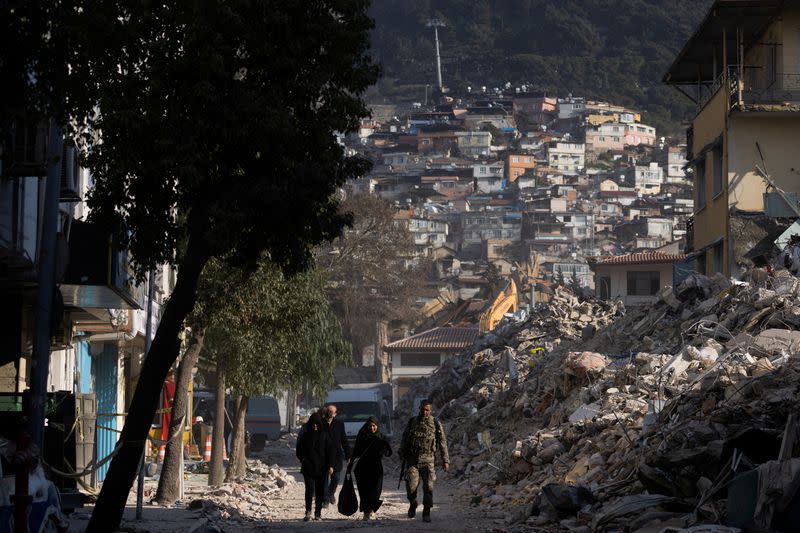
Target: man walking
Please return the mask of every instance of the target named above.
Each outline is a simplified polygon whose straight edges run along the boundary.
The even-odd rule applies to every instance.
[[[449,456],[447,443],[444,431],[440,422],[432,416],[432,405],[430,401],[426,400],[421,402],[419,415],[410,419],[404,431],[399,453],[401,458],[406,461],[407,469],[405,473],[407,496],[410,503],[407,517],[414,518],[418,504],[417,499],[417,490],[421,480],[423,487],[423,521],[430,522],[430,511],[433,504],[433,489],[436,478],[435,471],[435,456],[438,449],[443,465],[443,469],[446,473],[449,468]]]
[[[336,498],[335,494],[338,486],[341,469],[344,461],[350,458],[351,452],[346,433],[344,423],[336,419],[337,411],[336,405],[332,404],[328,404],[325,408],[325,420],[327,427],[328,433],[332,440],[336,450],[336,454],[334,466],[334,471],[327,480],[326,485],[326,491],[327,503],[336,504]]]

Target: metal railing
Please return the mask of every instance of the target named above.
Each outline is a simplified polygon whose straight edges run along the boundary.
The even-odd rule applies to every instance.
[[[743,80],[736,77],[731,79],[731,108],[741,107],[764,106],[792,106],[800,110],[800,73],[777,74],[769,81],[753,79],[745,75]]]

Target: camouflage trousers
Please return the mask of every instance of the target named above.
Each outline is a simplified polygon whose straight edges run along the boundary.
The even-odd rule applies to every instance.
[[[433,504],[433,490],[436,477],[434,463],[428,463],[426,462],[413,465],[407,467],[405,479],[406,485],[407,497],[409,501],[413,502],[417,500],[417,491],[421,480],[423,488],[423,507],[431,507]]]

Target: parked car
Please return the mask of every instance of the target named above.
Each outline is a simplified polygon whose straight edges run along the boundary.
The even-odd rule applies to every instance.
[[[265,446],[267,440],[276,440],[280,437],[281,431],[281,422],[279,409],[277,400],[271,396],[253,396],[249,399],[248,408],[245,418],[245,429],[249,436],[249,440],[250,450],[257,452],[262,450]]]

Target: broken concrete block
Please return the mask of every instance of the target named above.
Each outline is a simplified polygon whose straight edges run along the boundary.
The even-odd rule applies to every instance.
[[[579,479],[586,475],[590,468],[588,456],[583,456],[578,459],[564,478],[565,483],[571,485],[575,485]]]
[[[599,414],[603,408],[599,401],[594,403],[580,406],[568,417],[569,423],[576,423],[585,420],[590,420]]]
[[[542,489],[542,493],[555,510],[558,512],[559,516],[573,516],[586,505],[594,502],[594,498],[591,492],[585,487],[578,487],[553,483],[545,485]]]
[[[606,366],[607,362],[605,357],[602,354],[585,351],[587,352],[570,352],[565,356],[564,363],[566,372],[576,376],[584,376],[588,373],[596,374],[602,371]]]
[[[750,353],[757,353],[760,355],[774,356],[784,353],[796,353],[800,347],[800,331],[794,331],[774,328],[768,329],[758,334],[753,341],[753,347]]]
[[[684,374],[692,362],[685,360],[680,352],[670,360],[660,371],[661,379],[666,381],[668,383],[674,383],[680,376]]]

